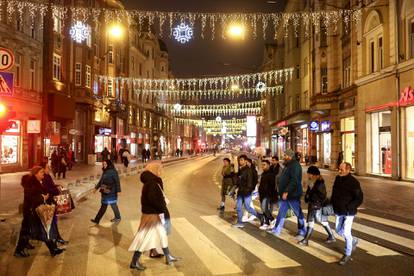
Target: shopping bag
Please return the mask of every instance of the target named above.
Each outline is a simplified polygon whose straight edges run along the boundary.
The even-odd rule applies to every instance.
[[[56,215],[63,215],[71,212],[73,208],[72,209],[71,197],[70,193],[65,193],[67,192],[63,193],[54,197],[56,204]]]
[[[50,205],[45,203],[38,206],[35,210],[42,224],[47,235],[48,240],[49,238],[49,234],[51,227],[52,222],[55,211],[55,205],[53,204]]]

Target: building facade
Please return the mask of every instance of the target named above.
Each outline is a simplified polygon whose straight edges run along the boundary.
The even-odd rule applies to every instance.
[[[4,89],[1,90],[0,98],[2,102],[10,107],[17,115],[13,119],[13,127],[0,135],[1,164],[2,172],[13,172],[17,170],[25,169],[42,160],[40,125],[42,114],[42,104],[43,88],[42,77],[43,55],[43,37],[40,20],[37,18],[32,19],[27,12],[21,15],[15,14],[8,14],[4,4],[0,8],[0,47],[10,50],[14,56],[14,66],[8,70],[0,73],[1,82],[8,79],[13,81],[7,85],[11,89],[11,93],[5,93]]]

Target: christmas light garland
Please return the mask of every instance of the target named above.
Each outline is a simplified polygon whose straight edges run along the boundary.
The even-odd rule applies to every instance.
[[[211,120],[191,119],[187,118],[175,117],[174,120],[176,124],[194,125],[198,126],[209,127],[226,125],[229,126],[237,124],[240,124],[241,126],[246,125],[248,119],[244,118],[235,118],[227,120],[223,120],[220,122],[215,121],[217,120]],[[260,120],[259,116],[257,120]]]
[[[206,38],[206,27],[209,26],[211,40],[217,37],[226,38],[225,29],[230,24],[236,22],[249,28],[252,34],[251,37],[256,40],[259,30],[262,34],[262,38],[265,39],[269,28],[273,30],[273,36],[275,40],[280,35],[287,37],[290,33],[299,37],[301,28],[303,29],[303,35],[307,37],[311,34],[313,29],[317,34],[322,28],[326,32],[336,32],[339,25],[338,22],[342,21],[345,25],[345,31],[348,31],[351,22],[359,23],[362,15],[361,9],[344,9],[309,11],[292,12],[284,13],[210,13],[188,12],[173,12],[130,10],[100,7],[83,6],[65,6],[54,4],[49,4],[32,1],[8,0],[0,0],[0,8],[4,6],[7,11],[9,22],[15,14],[22,18],[27,11],[33,23],[37,19],[43,22],[43,18],[49,9],[62,15],[62,23],[70,16],[72,20],[85,22],[90,21],[98,22],[102,20],[106,23],[113,22],[125,22],[128,24],[138,24],[142,31],[151,31],[157,29],[161,38],[167,34],[171,37],[176,23],[186,23],[192,26],[199,24],[201,32],[199,34],[202,39]],[[284,32],[278,32],[279,29],[284,30]],[[165,29],[169,29],[166,34]]]
[[[258,101],[254,101],[237,103],[219,104],[210,104],[188,105],[181,105],[180,108],[180,112],[182,112],[186,113],[187,111],[190,112],[194,110],[210,110],[231,109],[235,109],[256,108],[260,108],[267,102],[264,100],[260,100]],[[174,104],[162,103],[158,103],[158,106],[168,111],[172,111],[177,109],[173,107],[176,105]]]
[[[176,110],[172,109],[171,112],[173,116],[179,115],[192,116],[213,116],[219,115],[230,116],[237,115],[235,116],[246,115],[258,115],[260,114],[262,109],[260,107],[256,107],[254,108],[230,108],[198,109]]]

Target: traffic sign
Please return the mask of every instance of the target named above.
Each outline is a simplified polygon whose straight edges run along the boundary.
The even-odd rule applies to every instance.
[[[0,73],[0,95],[7,95],[11,96],[13,93],[13,73],[1,72]]]
[[[0,47],[0,71],[5,71],[11,68],[14,64],[14,55],[12,51],[6,48],[4,48]]]

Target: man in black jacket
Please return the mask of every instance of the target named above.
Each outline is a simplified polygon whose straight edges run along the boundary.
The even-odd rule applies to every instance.
[[[273,205],[271,204],[273,200],[277,197],[275,183],[275,178],[274,174],[270,170],[270,163],[267,159],[262,162],[262,169],[263,171],[261,175],[259,189],[259,197],[261,204],[261,208],[264,215],[264,220],[265,220],[264,224],[259,229],[266,230],[272,220],[274,219],[272,215],[272,209]]]
[[[359,181],[350,174],[352,167],[350,163],[344,162],[339,167],[339,174],[336,178],[333,187],[331,201],[336,217],[336,232],[345,239],[345,250],[344,255],[338,264],[342,265],[346,264],[351,258],[351,254],[356,248],[358,242],[357,238],[353,238],[351,233],[353,220],[357,212],[357,208],[363,203],[363,193],[361,189]]]
[[[255,184],[253,182],[253,173],[251,169],[247,165],[247,156],[242,154],[239,158],[239,162],[240,168],[239,173],[238,186],[236,206],[238,218],[237,216],[237,223],[233,224],[234,227],[243,229],[244,225],[242,221],[243,213],[242,209],[244,204],[245,209],[252,215],[256,216],[260,219],[262,218],[261,214],[258,214],[255,209],[250,206],[252,198],[252,193],[255,188]]]

